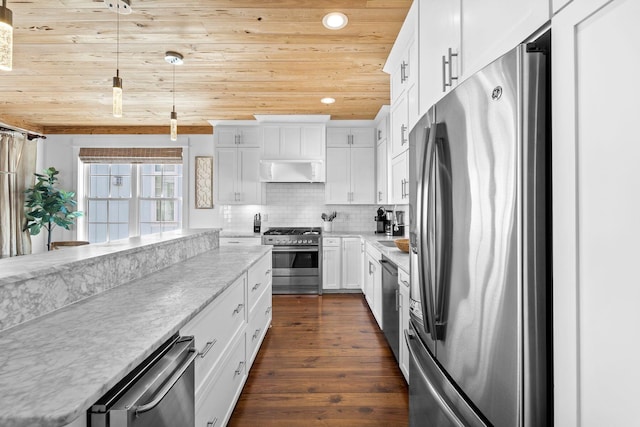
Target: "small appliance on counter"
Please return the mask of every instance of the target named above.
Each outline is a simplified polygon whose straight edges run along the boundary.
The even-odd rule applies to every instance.
[[[388,226],[389,222],[387,218],[385,209],[383,207],[379,207],[377,211],[377,215],[374,219],[376,222],[376,229],[375,233],[381,234],[385,234],[387,231]]]
[[[404,236],[405,227],[404,220],[404,211],[386,211],[387,222],[385,226],[385,234],[388,236]]]
[[[261,214],[259,213],[255,215],[254,214],[254,218],[253,231],[255,233],[261,233]]]

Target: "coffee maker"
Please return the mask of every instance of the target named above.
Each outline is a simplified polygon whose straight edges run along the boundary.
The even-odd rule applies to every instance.
[[[375,233],[381,234],[385,234],[387,232],[390,221],[387,218],[387,214],[384,207],[378,208],[376,217],[374,219],[376,222],[376,229]]]

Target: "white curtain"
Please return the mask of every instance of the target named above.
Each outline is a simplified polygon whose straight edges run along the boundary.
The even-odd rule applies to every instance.
[[[36,140],[29,141],[24,134],[16,132],[0,131],[0,257],[6,257],[27,254],[31,254],[31,240],[28,232],[21,231],[26,222],[24,205],[25,201],[25,190],[36,182],[34,176],[36,165],[37,144]]]

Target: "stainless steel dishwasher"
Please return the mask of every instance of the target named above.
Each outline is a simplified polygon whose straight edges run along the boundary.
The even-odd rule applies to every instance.
[[[383,332],[392,351],[397,361],[399,350],[399,296],[398,275],[397,266],[389,260],[383,255],[380,262],[382,267],[382,326]]]
[[[195,423],[194,400],[194,360],[198,354],[194,346],[194,337],[190,336],[181,337],[176,334],[164,344],[114,387],[89,409],[89,427],[193,427]]]

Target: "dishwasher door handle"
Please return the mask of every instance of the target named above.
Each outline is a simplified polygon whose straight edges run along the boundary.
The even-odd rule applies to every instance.
[[[176,370],[171,377],[162,388],[150,402],[139,406],[134,410],[136,415],[149,411],[155,408],[169,392],[191,365],[199,354],[195,348],[190,348],[189,351],[190,355]]]

